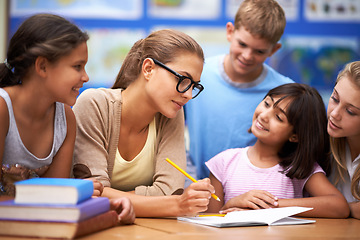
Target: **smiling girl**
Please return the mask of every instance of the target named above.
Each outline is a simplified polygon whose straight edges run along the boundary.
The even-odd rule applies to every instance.
[[[88,35],[81,31],[78,27],[61,17],[48,14],[37,14],[24,21],[11,39],[7,53],[7,58],[0,66],[0,157],[0,161],[2,168],[0,174],[1,181],[0,193],[14,196],[14,187],[13,182],[32,177],[56,177],[63,178],[70,177],[72,158],[75,139],[76,127],[75,118],[70,106],[74,104],[81,88],[89,79],[85,71],[85,65],[88,59],[87,43]]]
[[[360,61],[348,63],[339,74],[333,92],[329,101],[327,113],[328,113],[328,123],[327,130],[330,136],[331,144],[331,148],[333,156],[334,170],[330,178],[331,180],[344,195],[350,206],[351,216],[360,219],[360,144]]]
[[[263,100],[257,107],[253,116],[251,131],[256,137],[257,141],[253,146],[227,150],[217,155],[206,163],[210,170],[210,180],[221,200],[220,202],[210,200],[208,212],[227,212],[242,209],[254,209],[293,206],[312,207],[313,210],[300,214],[303,216],[314,217],[346,218],[349,214],[349,209],[343,195],[327,180],[326,173],[330,172],[329,161],[329,143],[326,131],[326,116],[325,107],[321,97],[315,89],[304,84],[292,83],[279,86],[269,91]]]

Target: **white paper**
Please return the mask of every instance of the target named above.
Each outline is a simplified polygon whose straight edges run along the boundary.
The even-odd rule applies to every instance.
[[[208,216],[210,217],[179,217],[178,220],[199,224],[218,227],[248,226],[263,225],[284,225],[299,224],[314,223],[314,220],[301,219],[288,217],[299,213],[311,210],[313,208],[295,207],[285,207],[283,208],[277,208],[254,210],[249,210],[230,212],[224,217]]]

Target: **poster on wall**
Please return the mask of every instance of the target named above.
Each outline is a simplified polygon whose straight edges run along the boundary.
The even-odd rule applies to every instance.
[[[113,84],[125,58],[130,49],[136,41],[146,36],[146,32],[142,29],[112,28],[93,28],[86,30],[90,37],[87,43],[88,47],[88,62],[86,66],[86,70],[90,79],[88,83],[86,83],[87,87],[111,87]]]
[[[291,78],[297,82],[304,83],[313,86],[323,93],[329,95],[334,86],[338,73],[347,63],[360,58],[360,43],[357,37],[332,37],[310,36],[287,36],[282,41],[282,48],[269,59],[269,64],[283,74]]]
[[[87,0],[84,5],[84,0],[37,0],[33,1],[23,0],[10,0],[10,13],[12,17],[31,15],[41,12],[47,12],[73,18],[119,19],[135,20],[143,16],[143,0],[100,0],[102,1],[94,0]]]
[[[343,21],[360,22],[360,0],[306,0],[304,11],[305,18],[310,21]]]
[[[167,0],[148,0],[148,14],[153,18],[183,19],[193,20],[195,19],[210,20],[214,20],[219,18],[221,14],[221,0]]]
[[[296,21],[298,20],[300,5],[300,0],[276,0],[283,9],[284,10],[287,21]],[[240,5],[243,0],[226,0],[226,12],[227,18],[232,19],[234,19],[236,12],[238,9]]]
[[[80,23],[81,28],[88,32],[90,36],[88,43],[89,53],[89,60],[86,67],[90,80],[84,87],[111,87],[126,55],[136,41],[146,36],[153,30],[163,28],[175,28],[192,36],[203,48],[206,57],[229,53],[229,46],[225,31],[227,21],[233,21],[236,12],[242,0],[94,0],[10,0],[10,35],[15,32],[18,26],[24,17],[41,12],[49,12],[61,15]],[[275,69],[298,82],[306,83],[320,89],[332,89],[338,71],[348,62],[360,59],[360,0],[278,0],[279,4],[283,7],[287,20],[286,30],[281,40],[282,48],[266,61]]]
[[[172,27],[172,28],[187,34],[197,41],[201,46],[204,52],[205,58],[228,53],[230,45],[226,37],[226,30],[225,26],[217,27],[208,27],[190,26],[186,27],[180,26],[182,27]],[[167,25],[159,25],[154,27],[151,31],[167,28],[171,27]]]

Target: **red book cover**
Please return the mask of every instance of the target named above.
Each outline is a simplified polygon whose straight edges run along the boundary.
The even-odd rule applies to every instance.
[[[30,221],[2,220],[0,220],[0,235],[6,236],[25,237],[50,238],[54,238],[71,239],[86,235],[110,228],[116,226],[118,223],[118,215],[115,210],[111,210],[104,213],[83,221],[75,223],[63,222],[52,222]]]

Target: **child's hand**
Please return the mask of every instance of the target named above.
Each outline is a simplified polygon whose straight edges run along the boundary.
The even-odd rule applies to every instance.
[[[249,210],[249,209],[238,208],[236,207],[231,207],[233,208],[229,208],[225,210],[220,210],[219,213],[224,214],[226,214],[230,212],[238,211]]]
[[[118,213],[118,220],[120,224],[133,224],[135,220],[135,214],[131,201],[126,197],[121,197],[123,198],[111,199],[110,200],[110,208]]]
[[[180,196],[179,206],[180,210],[180,215],[184,216],[185,215],[189,216],[193,216],[200,212],[203,212],[207,210],[210,198],[211,198],[211,194],[215,191],[213,186],[210,183],[210,181],[207,177],[206,179],[200,180],[198,182],[190,184],[190,186],[189,187],[185,189],[184,193]]]
[[[245,209],[262,209],[276,207],[278,206],[278,199],[270,193],[266,191],[262,190],[252,190],[240,195],[235,197],[231,199],[226,203],[222,209],[223,210],[233,207]]]
[[[102,193],[104,188],[102,184],[102,183],[97,180],[93,178],[88,178],[85,180],[89,180],[93,182],[94,190],[93,195],[91,196],[96,197],[102,196],[101,195]]]

